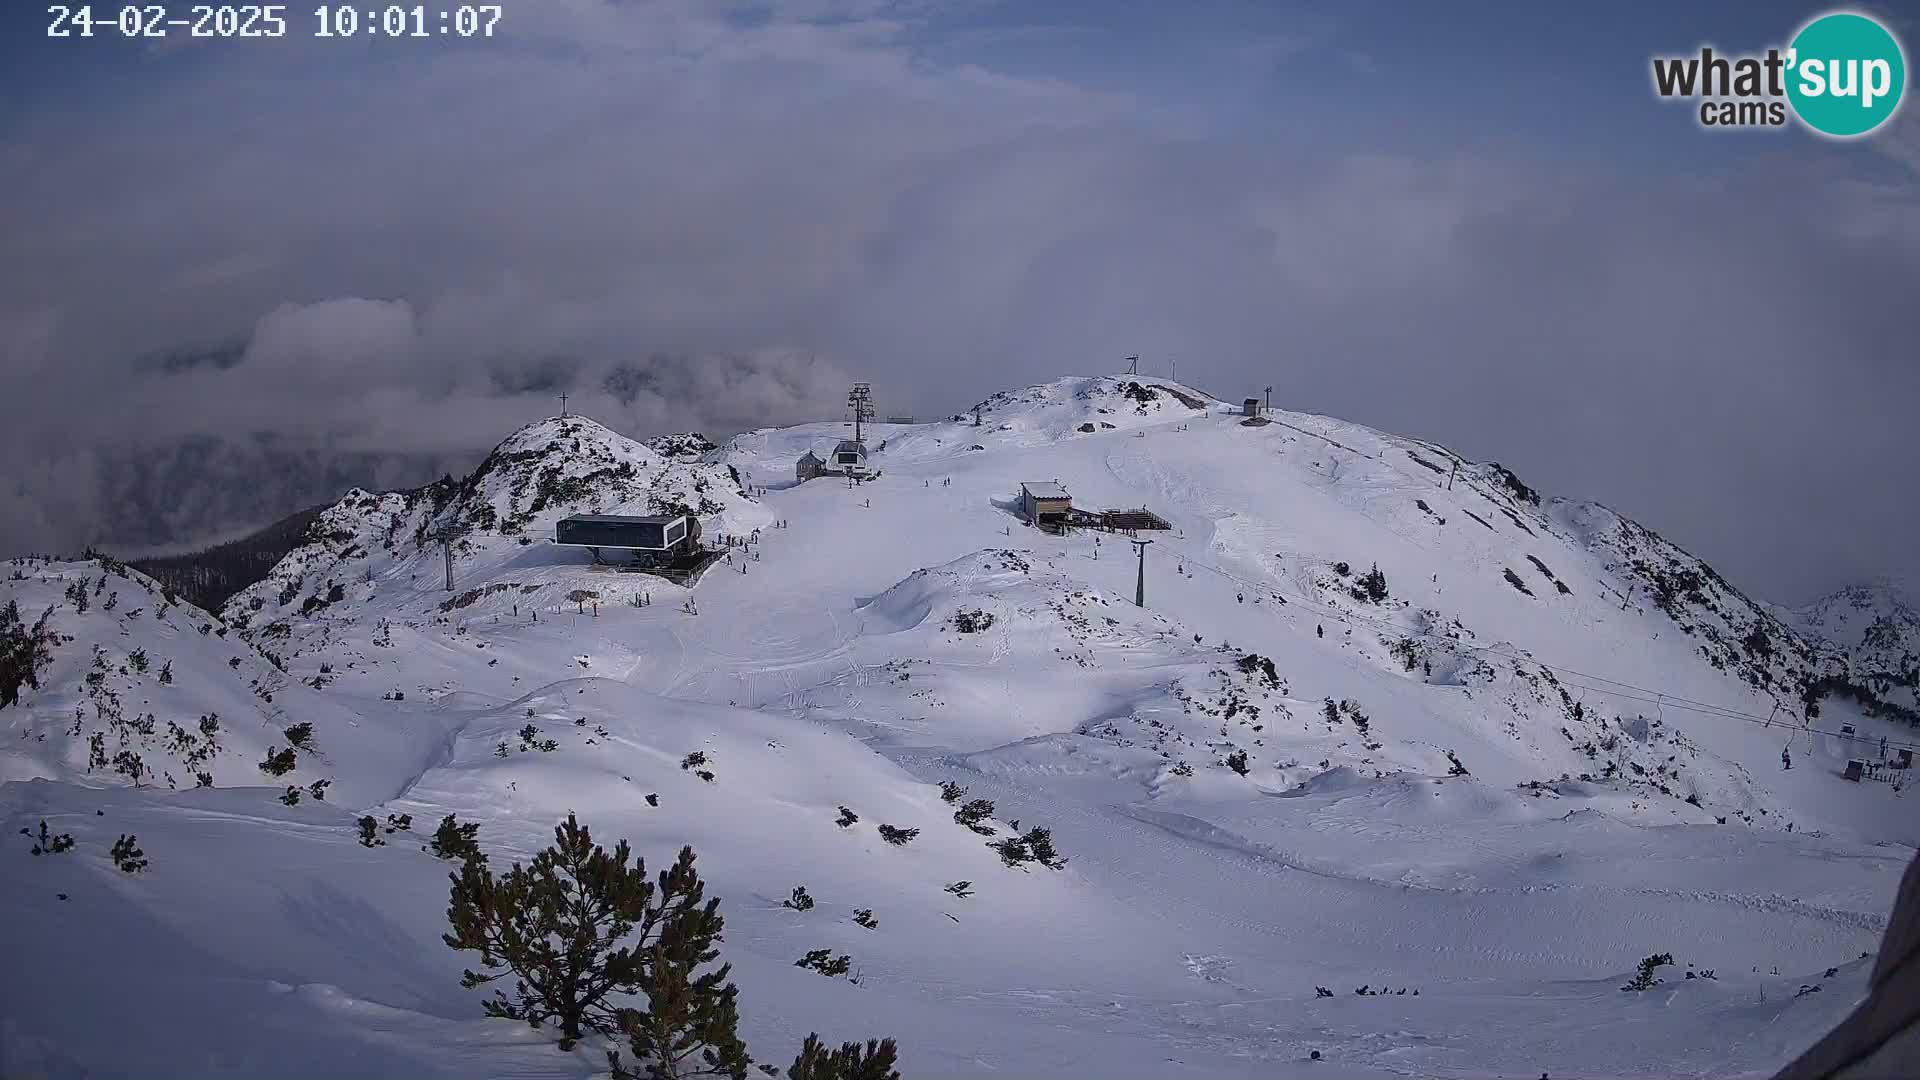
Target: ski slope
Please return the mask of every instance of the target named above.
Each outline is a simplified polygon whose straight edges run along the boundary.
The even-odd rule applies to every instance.
[[[839,423],[750,432],[711,449],[695,438],[636,443],[580,417],[543,421],[514,434],[468,479],[411,493],[349,493],[271,575],[214,615],[165,601],[136,573],[94,563],[16,562],[4,587],[29,619],[50,605],[63,641],[42,687],[2,713],[0,824],[71,832],[75,851],[33,858],[25,836],[3,853],[4,954],[17,959],[0,995],[0,1075],[149,1076],[155,1063],[197,1076],[591,1077],[606,1069],[593,1041],[566,1055],[520,1024],[483,1019],[444,932],[447,866],[420,849],[442,814],[475,821],[497,866],[538,849],[567,812],[657,863],[690,842],[724,911],[749,1047],[783,1065],[802,1036],[899,1038],[906,1077],[1763,1076],[1821,1035],[1859,999],[1899,876],[1920,838],[1912,791],[1840,779],[1846,760],[1916,741],[1914,729],[1833,697],[1808,721],[1795,692],[1810,675],[1855,662],[1898,680],[1913,638],[1873,638],[1874,656],[1744,595],[1685,553],[1605,507],[1539,496],[1505,468],[1325,417],[1279,411],[1251,426],[1224,403],[1160,379],[1072,378],[998,395],[938,424],[872,426],[874,480],[794,482],[793,460],[846,436]],[[745,540],[691,589],[603,568],[547,541],[560,515],[681,508],[701,514],[707,536]],[[1058,479],[1082,508],[1148,507],[1175,527],[1146,537],[1144,609],[1132,603],[1141,565],[1125,535],[1039,532],[1018,516],[1019,484]],[[1049,826],[1067,865],[1008,868],[940,797],[944,781],[994,802],[993,830]],[[300,721],[314,726],[290,773],[271,778],[258,766]],[[140,783],[89,758],[93,733],[143,759]],[[136,833],[152,867],[124,876],[105,854],[119,834]],[[853,956],[855,982],[793,966],[816,947]],[[361,847],[352,822],[409,813],[414,827]],[[219,752],[168,738],[213,711],[221,717]],[[1640,958],[1674,954],[1654,991],[1621,992]],[[453,533],[458,581],[448,594],[437,536]],[[79,580],[103,590],[82,615],[67,594]],[[779,902],[804,883],[819,906],[797,913]],[[881,823],[921,831],[904,847],[879,839]],[[1376,565],[1387,586],[1378,602],[1355,582]],[[281,796],[325,779],[325,799]],[[133,724],[98,711],[108,692]]]

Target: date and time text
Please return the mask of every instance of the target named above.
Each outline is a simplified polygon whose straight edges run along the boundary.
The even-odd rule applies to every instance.
[[[322,38],[489,38],[495,36],[504,10],[500,4],[362,4],[326,4],[311,9],[285,4],[198,4],[52,5],[47,8],[49,38],[123,37],[148,39],[173,37],[243,39],[307,36]]]

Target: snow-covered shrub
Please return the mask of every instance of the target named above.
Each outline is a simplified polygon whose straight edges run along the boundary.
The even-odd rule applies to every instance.
[[[72,849],[75,842],[70,833],[51,834],[46,821],[42,819],[39,824],[37,841],[31,847],[30,854],[35,855],[63,853]],[[29,830],[24,827],[19,831],[23,835],[30,835]]]
[[[125,873],[132,874],[142,872],[149,864],[143,852],[137,845],[135,835],[123,833],[110,850],[110,854],[117,868]]]
[[[903,829],[887,824],[878,825],[878,831],[882,839],[891,844],[899,846],[903,846],[919,835],[920,830],[916,828]]]
[[[1239,671],[1250,678],[1259,677],[1271,688],[1278,688],[1281,683],[1274,664],[1270,659],[1255,653],[1249,653],[1240,657],[1236,665]]]
[[[113,771],[129,777],[137,787],[144,776],[150,774],[140,754],[127,750],[122,750],[115,754],[112,763]]]
[[[994,814],[994,802],[986,799],[974,799],[964,804],[953,814],[953,820],[980,835],[993,835],[995,830],[984,822]]]
[[[851,957],[846,954],[834,955],[830,949],[817,949],[808,951],[801,959],[796,961],[794,966],[806,968],[828,977],[835,977],[845,975],[851,970]]]
[[[958,632],[968,634],[982,632],[990,628],[994,622],[994,616],[989,612],[978,609],[968,609],[955,612],[953,619],[953,625]]]
[[[1043,827],[1036,827],[1021,835],[1011,836],[988,845],[999,854],[1004,864],[1010,867],[1021,868],[1028,862],[1036,862],[1050,869],[1061,869],[1066,860],[1058,856],[1053,844],[1050,830]]]

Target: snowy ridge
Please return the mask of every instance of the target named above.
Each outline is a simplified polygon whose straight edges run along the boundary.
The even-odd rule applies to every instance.
[[[909,1080],[999,1077],[1534,1076],[1764,1075],[1828,1028],[1857,998],[1899,874],[1920,838],[1911,792],[1840,779],[1844,764],[1915,733],[1840,692],[1809,717],[1806,687],[1915,642],[1909,609],[1840,600],[1801,616],[1758,605],[1700,561],[1610,509],[1535,492],[1511,469],[1331,418],[1276,410],[1249,425],[1234,406],[1161,379],[1069,378],[995,396],[948,420],[867,430],[877,481],[794,480],[794,459],[851,434],[840,422],[639,444],[581,417],[548,419],[513,434],[471,475],[408,493],[348,492],[271,575],[210,616],[108,562],[17,562],[0,592],[61,634],[52,665],[1,717],[0,827],[71,833],[71,853],[0,852],[0,948],[26,976],[0,989],[0,1072],[126,1076],[162,1061],[203,1076],[604,1076],[600,1046],[559,1054],[549,1034],[482,1017],[444,932],[447,866],[420,848],[443,814],[474,822],[497,865],[530,854],[568,811],[657,864],[690,842],[723,909],[748,1043],[770,1058],[805,1034],[898,1036]],[[684,509],[701,515],[707,537],[748,538],[692,588],[605,569],[546,541],[559,515]],[[1030,530],[1017,512],[1021,482],[1058,478],[1082,508],[1149,507],[1174,528],[1145,534],[1145,608],[1133,604],[1142,564],[1124,535]],[[1036,824],[1053,830],[1064,867],[1009,866],[987,845]],[[153,864],[136,877],[116,871],[106,849],[131,832]],[[1643,956],[1675,954],[1655,991],[1620,991]],[[854,982],[794,966],[819,947],[852,957]],[[313,724],[281,777],[264,769],[300,722]],[[970,800],[993,802],[978,832],[953,816]],[[205,754],[197,720],[216,711],[220,750]],[[445,587],[441,535],[454,535],[455,589]],[[112,764],[121,750],[140,755],[139,785]],[[812,911],[781,906],[797,884],[819,899]],[[383,824],[373,847],[356,840],[360,814]],[[918,831],[903,845],[881,840],[879,825]]]
[[[476,566],[481,585],[496,584],[494,569],[526,563],[520,550],[551,540],[555,521],[573,513],[648,514],[685,512],[698,516],[709,533],[746,533],[769,522],[772,516],[741,488],[737,475],[725,465],[702,462],[685,435],[666,444],[678,455],[672,459],[583,417],[550,419],[527,426],[506,439],[463,481],[444,480],[412,492],[376,494],[355,490],[320,515],[304,545],[294,550],[262,581],[234,596],[223,612],[237,627],[248,628],[277,619],[322,617],[337,602],[354,611],[386,585],[401,582],[429,589],[441,554],[433,539],[452,532],[457,560]],[[581,587],[574,574],[534,575],[544,593],[529,603]]]
[[[718,446],[701,434],[694,432],[664,434],[651,437],[643,441],[645,446],[661,456],[670,460],[691,461],[700,460],[717,450]]]
[[[7,717],[19,740],[0,759],[0,778],[49,778],[90,786],[121,784],[169,790],[208,786],[296,786],[312,798],[316,781],[322,797],[355,806],[391,797],[423,767],[438,739],[433,723],[364,725],[357,710],[288,673],[276,634],[256,643],[232,632],[219,618],[170,596],[151,579],[112,560],[17,563],[6,597],[31,615],[52,607],[61,641],[29,711]],[[310,729],[296,745],[287,732],[297,724]],[[284,755],[271,772],[262,766],[277,754]],[[332,679],[315,671],[320,686]]]

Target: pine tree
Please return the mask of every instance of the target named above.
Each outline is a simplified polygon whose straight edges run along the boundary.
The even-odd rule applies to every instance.
[[[897,1049],[893,1039],[870,1040],[863,1046],[854,1042],[845,1043],[838,1050],[830,1051],[819,1041],[817,1034],[810,1034],[787,1073],[788,1080],[901,1080],[901,1075],[895,1068]]]
[[[700,974],[699,969],[717,960],[724,922],[716,898],[701,905],[705,887],[694,868],[694,852],[684,847],[674,867],[660,876],[659,935],[647,952],[639,987],[647,999],[647,1009],[621,1009],[620,1026],[633,1056],[646,1071],[638,1074],[626,1071],[615,1052],[609,1052],[609,1064],[616,1079],[643,1076],[651,1080],[681,1080],[693,1077],[721,1077],[744,1080],[752,1061],[738,1033],[737,987],[729,981],[730,963]]]
[[[586,1032],[614,1033],[623,1027],[622,1011],[608,1002],[610,994],[640,994],[646,977],[647,954],[659,944],[666,923],[686,916],[688,904],[698,902],[701,886],[691,869],[692,849],[684,849],[674,871],[661,873],[658,889],[646,876],[644,860],[634,860],[624,839],[610,853],[592,842],[590,831],[571,814],[555,831],[555,842],[524,866],[517,862],[504,874],[494,875],[481,860],[470,860],[450,876],[449,920],[453,931],[442,938],[453,949],[478,951],[487,974],[466,970],[461,983],[471,989],[514,975],[514,994],[499,990],[482,1006],[488,1015],[523,1020],[536,1029],[551,1021],[561,1029],[561,1049],[569,1049]],[[639,939],[628,946],[620,943],[638,928]]]
[[[39,689],[39,674],[53,661],[53,646],[59,642],[59,635],[47,625],[53,610],[50,606],[30,627],[22,621],[16,601],[10,600],[0,610],[0,708],[18,703],[21,687]]]
[[[430,840],[430,850],[435,857],[446,860],[458,859],[462,861],[476,860],[485,863],[486,857],[477,844],[478,823],[459,823],[452,813],[444,817]]]
[[[1387,579],[1375,563],[1367,574],[1361,577],[1357,591],[1360,598],[1376,604],[1383,602],[1388,595]]]
[[[674,866],[649,883],[643,860],[633,860],[623,839],[610,854],[592,842],[588,829],[571,814],[555,830],[555,844],[499,876],[488,871],[483,857],[469,858],[451,879],[448,913],[452,931],[442,938],[452,949],[478,951],[488,975],[466,970],[461,983],[469,989],[514,975],[514,995],[498,990],[482,1005],[487,1015],[522,1020],[537,1029],[551,1020],[561,1029],[560,1050],[570,1050],[586,1033],[617,1034],[627,1041],[632,1067],[614,1050],[606,1056],[615,1080],[688,1080],[695,1077],[746,1078],[753,1062],[738,1034],[737,988],[729,980],[730,964],[702,971],[717,960],[724,923],[717,899],[707,900],[691,847],[683,847]],[[899,1080],[890,1039],[826,1054],[817,1046],[801,1053],[810,1063],[838,1071],[804,1073],[815,1080]],[[459,826],[450,814],[440,825],[455,845],[472,842],[475,826]],[[612,995],[645,996],[645,1009],[611,1005]]]
[[[1651,954],[1640,962],[1635,977],[1621,989],[1628,992],[1638,992],[1648,990],[1662,981],[1654,974],[1659,967],[1672,965],[1674,961],[1670,953]]]

